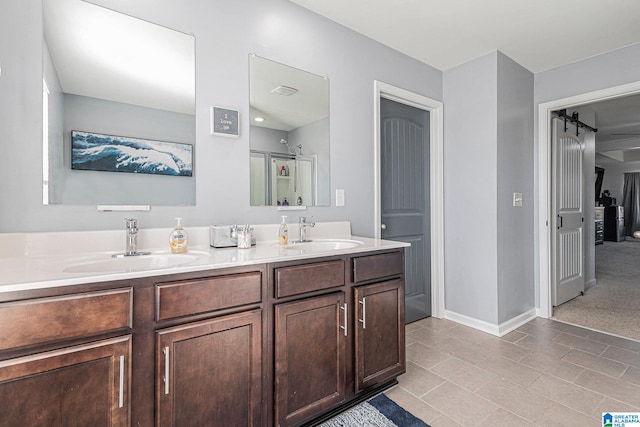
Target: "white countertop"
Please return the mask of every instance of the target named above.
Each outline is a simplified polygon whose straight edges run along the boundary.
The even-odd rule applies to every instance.
[[[277,225],[266,225],[254,226],[257,244],[250,249],[226,248],[211,248],[208,243],[208,227],[186,228],[189,233],[189,252],[188,262],[172,267],[123,268],[119,271],[74,272],[83,266],[94,263],[111,262],[113,254],[120,252],[124,249],[125,231],[46,233],[26,233],[0,234],[0,293],[109,281],[130,279],[267,263],[358,253],[380,250],[407,247],[408,243],[352,236],[349,223],[318,223],[316,227],[308,230],[308,238],[318,241],[323,239],[357,241],[357,247],[307,253],[303,250],[281,247],[276,239],[268,239],[277,236]],[[171,230],[155,229],[151,230],[140,230],[139,241],[139,250],[169,257],[173,256],[168,249],[168,236]],[[290,241],[297,239],[297,225],[290,225]],[[7,250],[8,243],[13,245],[13,252]]]

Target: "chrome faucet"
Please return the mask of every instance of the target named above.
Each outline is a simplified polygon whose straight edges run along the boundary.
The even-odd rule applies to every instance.
[[[309,217],[308,217],[303,216],[299,217],[299,242],[301,243],[311,241],[306,239],[306,233],[307,227],[313,227],[315,226],[315,222],[308,222],[309,218]]]
[[[123,257],[145,255],[149,254],[149,252],[137,252],[137,235],[138,231],[137,224],[137,220],[134,218],[125,218],[126,228],[126,239],[125,250],[124,254],[117,254],[112,257]]]

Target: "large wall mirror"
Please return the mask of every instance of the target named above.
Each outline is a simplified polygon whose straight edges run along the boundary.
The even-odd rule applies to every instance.
[[[99,205],[195,205],[195,40],[192,36],[80,0],[43,0],[43,204]]]
[[[251,127],[250,142],[251,153],[250,205],[255,206],[330,206],[329,80],[325,77],[317,75],[254,55],[250,55],[250,113]]]

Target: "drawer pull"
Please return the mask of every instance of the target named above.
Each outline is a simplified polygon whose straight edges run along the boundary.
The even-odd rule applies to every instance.
[[[362,323],[362,329],[366,329],[366,300],[364,296],[361,301],[358,302],[362,305],[362,319],[359,319],[359,322]]]
[[[121,408],[124,406],[124,378],[125,360],[125,356],[120,354],[119,359],[119,388],[118,407]]]
[[[169,394],[169,373],[170,369],[169,362],[169,348],[170,347],[166,346],[163,351],[165,356],[165,362],[164,383],[164,389],[165,395]]]
[[[347,310],[347,303],[343,303],[345,304],[339,308],[344,311],[344,326],[340,326],[340,328],[344,330],[344,334],[345,338],[348,334],[347,327],[348,317]]]

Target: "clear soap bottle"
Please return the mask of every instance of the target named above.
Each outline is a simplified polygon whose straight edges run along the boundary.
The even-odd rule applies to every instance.
[[[282,216],[282,220],[279,227],[279,244],[282,245],[287,245],[288,243],[288,226],[286,222],[286,216]]]
[[[170,244],[171,252],[175,254],[178,253],[186,253],[188,249],[188,235],[186,231],[182,228],[181,222],[182,218],[175,218],[177,222],[177,225],[171,233],[169,238]]]

